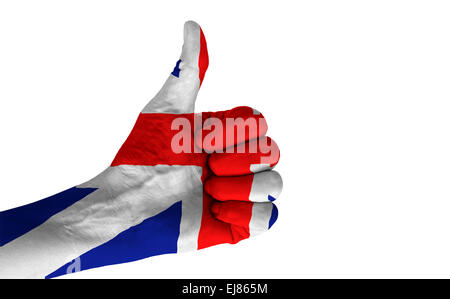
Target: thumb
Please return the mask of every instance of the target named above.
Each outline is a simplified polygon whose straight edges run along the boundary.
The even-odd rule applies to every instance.
[[[173,113],[177,114],[184,113],[193,113],[196,99],[198,91],[201,85],[208,66],[208,52],[205,38],[199,25],[193,21],[187,21],[184,26],[184,43],[181,56],[172,72],[161,89],[153,99],[147,104],[141,113]]]

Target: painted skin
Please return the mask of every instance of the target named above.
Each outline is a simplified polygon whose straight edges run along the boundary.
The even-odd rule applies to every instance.
[[[234,152],[211,152],[204,143],[204,139],[196,140],[194,134],[196,129],[194,109],[195,101],[208,65],[208,56],[205,39],[201,29],[195,22],[189,21],[184,26],[184,43],[180,60],[160,91],[143,109],[131,133],[108,168],[92,180],[38,202],[0,213],[0,278],[50,278],[81,270],[137,260],[155,255],[200,249],[223,243],[235,243],[268,230],[277,219],[278,211],[272,201],[281,193],[282,181],[278,173],[271,170],[278,162],[279,150],[275,142],[266,136],[267,126],[262,115],[251,107],[239,107],[227,111],[202,113],[200,117],[201,123],[210,118],[217,118],[227,127],[225,120],[231,118],[254,119],[259,121],[256,131],[249,130],[243,138],[236,135],[228,149],[235,148]],[[170,142],[178,132],[172,128],[173,120],[183,118],[192,125],[192,150],[197,145],[205,150],[174,154]],[[237,153],[238,149],[251,147],[255,142],[257,151],[253,153]],[[258,143],[258,138],[266,143],[265,147]],[[204,130],[203,138],[208,135],[208,130]],[[267,143],[271,150],[269,154],[266,150]]]

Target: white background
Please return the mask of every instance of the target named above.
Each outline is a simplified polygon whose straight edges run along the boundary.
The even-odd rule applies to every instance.
[[[183,22],[192,18],[202,26],[208,42],[210,66],[198,98],[197,111],[226,109],[241,105],[252,106],[264,113],[269,123],[269,133],[281,147],[281,159],[277,168],[284,180],[284,190],[278,202],[281,217],[270,232],[237,245],[223,245],[192,253],[154,257],[143,261],[86,271],[65,277],[78,278],[352,278],[450,277],[450,54],[450,6],[447,1],[164,1],[19,1],[0,1],[0,136],[1,182],[0,211],[46,197],[88,180],[108,166],[131,129],[140,110],[157,91],[172,70],[180,54]]]

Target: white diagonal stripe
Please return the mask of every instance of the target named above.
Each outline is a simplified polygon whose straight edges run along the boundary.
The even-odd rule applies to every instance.
[[[115,167],[110,167],[98,176],[90,181],[78,187],[91,187],[99,189],[52,217],[36,228],[0,248],[0,278],[43,278],[63,265],[90,250],[110,240],[123,231],[165,210],[173,204],[181,200],[191,200],[200,194],[200,201],[203,188],[201,180],[202,168],[197,166],[169,166],[165,165],[151,166],[138,166],[123,165]]]

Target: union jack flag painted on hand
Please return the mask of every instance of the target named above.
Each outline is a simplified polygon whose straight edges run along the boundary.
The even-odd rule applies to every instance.
[[[0,278],[50,278],[81,270],[138,260],[156,255],[199,249],[223,243],[235,243],[269,229],[277,219],[277,208],[272,202],[281,193],[282,183],[280,175],[271,170],[279,160],[279,150],[274,141],[266,137],[267,125],[261,113],[249,107],[239,107],[225,111],[194,114],[194,104],[208,66],[208,52],[205,38],[201,28],[195,22],[189,21],[184,26],[184,43],[181,56],[163,87],[141,112],[131,133],[107,169],[89,181],[50,197],[24,206],[0,212]],[[242,134],[234,134],[230,139],[230,133],[237,131],[236,125],[227,121],[240,119],[245,128]],[[211,133],[220,125],[225,133],[217,135],[211,141]],[[216,121],[215,128],[207,123],[212,119]],[[182,130],[187,130],[183,141]],[[174,146],[179,146],[182,150],[174,150]]]

